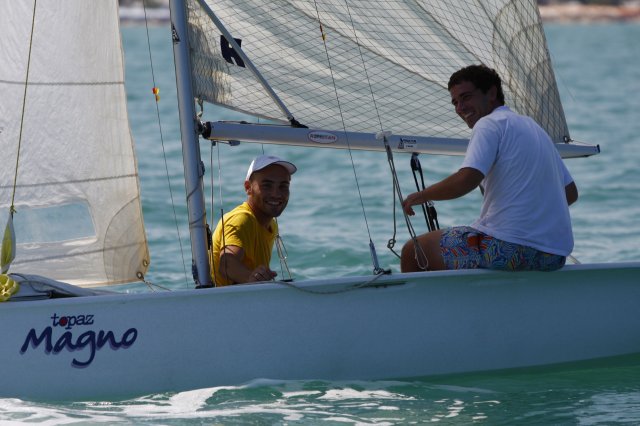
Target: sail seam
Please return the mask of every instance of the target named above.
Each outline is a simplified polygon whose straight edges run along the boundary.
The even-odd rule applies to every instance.
[[[417,2],[415,2],[415,6],[424,11],[426,15],[430,17],[433,23],[438,25],[438,28],[448,35],[451,39],[456,41],[457,47],[464,51],[475,58],[479,59],[478,55],[470,49],[467,46],[463,41],[452,32],[449,28],[445,26],[436,18],[432,12]],[[430,79],[424,79],[437,84],[438,81]],[[416,74],[420,75],[419,73]]]
[[[31,86],[89,86],[102,85],[106,86],[113,85],[124,85],[124,81],[115,81],[93,82],[37,82],[29,81],[28,85]],[[25,81],[9,80],[4,80],[0,79],[0,83],[4,84],[15,85],[25,85]]]
[[[135,173],[136,174],[131,174],[116,176],[106,177],[102,177],[87,179],[70,180],[66,181],[46,182],[39,183],[17,184],[16,187],[22,187],[20,188],[31,187],[38,187],[49,186],[64,185],[80,183],[85,183],[103,181],[115,180],[120,179],[137,178],[139,174]],[[0,185],[0,188],[12,188],[14,185]]]
[[[112,251],[116,251],[121,249],[139,246],[145,246],[146,243],[143,239],[142,241],[134,242],[129,244],[98,249],[94,250],[86,251],[75,253],[68,253],[54,256],[50,256],[27,259],[22,259],[18,261],[14,262],[14,265],[51,260],[55,259],[59,259],[89,255],[102,253]]]
[[[384,56],[369,47],[365,45],[360,45],[359,47],[375,57],[394,64],[408,73],[422,80],[436,84],[439,82],[434,79],[428,78],[424,75],[408,67],[397,61],[395,61],[390,58]],[[348,37],[345,31],[340,30],[340,28],[324,21],[323,26],[332,30],[341,37]],[[299,13],[312,19],[316,19],[313,15],[300,8],[295,8]],[[440,25],[441,28],[450,34],[449,30]],[[422,9],[432,17],[432,15],[425,9],[419,6]],[[466,49],[469,54],[473,53],[468,49]],[[455,40],[459,42],[460,40],[452,36]]]

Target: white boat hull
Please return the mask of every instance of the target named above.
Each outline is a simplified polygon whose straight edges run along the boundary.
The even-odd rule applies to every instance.
[[[0,303],[0,323],[4,332],[0,355],[5,364],[0,379],[0,397],[55,400],[90,400],[123,398],[153,393],[238,384],[257,378],[345,380],[402,378],[536,366],[640,353],[640,263],[595,265],[572,265],[554,273],[532,272],[514,273],[479,270],[402,274],[379,277],[370,287],[354,288],[372,277],[356,277],[295,283],[298,288],[280,284],[268,284],[142,294],[122,294]]]

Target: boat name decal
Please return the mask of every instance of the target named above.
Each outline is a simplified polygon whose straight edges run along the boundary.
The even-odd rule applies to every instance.
[[[338,140],[337,136],[329,132],[319,131],[313,131],[308,134],[308,137],[312,142],[324,144],[330,144],[334,143]]]
[[[56,355],[65,350],[69,352],[81,351],[88,348],[88,354],[82,360],[80,356],[74,357],[71,363],[73,367],[82,368],[88,367],[93,361],[97,351],[107,347],[112,350],[125,349],[133,345],[137,339],[138,333],[137,328],[129,328],[118,338],[113,331],[96,330],[89,330],[74,336],[73,327],[78,326],[94,325],[94,315],[59,315],[55,312],[51,318],[53,324],[46,327],[39,334],[34,327],[29,331],[19,353],[24,354],[30,347],[34,350],[44,344],[44,353]],[[61,328],[65,330],[56,340],[54,336],[54,329]]]
[[[51,318],[53,321],[53,327],[61,326],[66,329],[70,329],[76,325],[94,325],[93,315],[64,316],[59,316],[55,313]]]

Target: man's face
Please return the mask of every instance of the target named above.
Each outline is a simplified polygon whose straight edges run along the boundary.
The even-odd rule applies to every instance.
[[[291,176],[285,168],[277,164],[273,164],[253,173],[250,180],[245,182],[245,188],[248,198],[248,202],[252,209],[258,220],[268,221],[272,218],[277,217],[283,212],[288,202]]]
[[[462,118],[469,128],[473,128],[476,122],[481,118],[487,115],[493,111],[497,105],[496,96],[497,91],[495,87],[491,87],[487,93],[483,93],[480,89],[476,88],[474,84],[468,81],[463,81],[462,83],[452,86],[450,90],[451,97],[451,101],[455,108],[456,113]]]

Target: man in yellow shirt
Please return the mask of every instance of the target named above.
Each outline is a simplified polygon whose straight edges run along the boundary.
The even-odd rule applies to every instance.
[[[269,268],[270,259],[275,239],[278,234],[276,219],[284,210],[288,202],[291,176],[297,169],[293,164],[274,156],[261,155],[254,159],[249,167],[244,185],[247,196],[247,200],[223,216],[217,225],[212,237],[213,255],[212,275],[215,286],[223,286],[232,284],[267,281],[272,280],[277,274]]]

